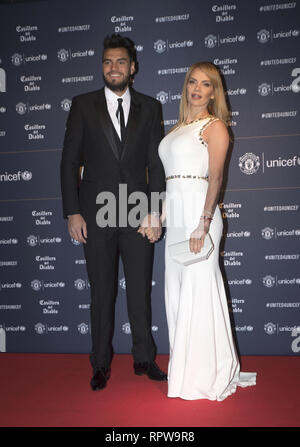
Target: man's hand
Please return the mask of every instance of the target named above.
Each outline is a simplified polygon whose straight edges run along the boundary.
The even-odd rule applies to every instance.
[[[141,227],[137,230],[144,238],[146,235],[151,243],[155,242],[160,238],[162,231],[161,220],[160,222],[159,216],[151,214],[149,214],[144,217]]]
[[[79,214],[76,214],[68,216],[68,229],[70,236],[79,242],[84,243],[86,243],[87,235],[87,226],[85,221],[81,215]]]

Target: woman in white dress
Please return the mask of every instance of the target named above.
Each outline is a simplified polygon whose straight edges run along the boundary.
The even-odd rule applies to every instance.
[[[160,143],[159,152],[166,173],[166,199],[161,219],[167,225],[165,257],[165,301],[169,334],[170,354],[168,369],[168,397],[178,397],[189,400],[199,399],[222,400],[234,392],[237,386],[255,385],[256,373],[241,373],[232,334],[224,285],[219,265],[219,246],[223,230],[223,224],[220,211],[217,206],[229,142],[227,126],[229,116],[221,79],[217,68],[212,63],[202,62],[191,66],[185,78],[182,95],[178,123]],[[169,245],[189,239],[190,250],[196,254],[200,251],[209,231],[215,247],[213,252],[207,260],[186,266],[173,262],[168,249]],[[151,229],[146,233],[151,241]]]

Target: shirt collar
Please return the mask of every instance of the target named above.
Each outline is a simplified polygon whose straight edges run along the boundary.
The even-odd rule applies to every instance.
[[[123,100],[123,102],[129,102],[130,100],[130,92],[129,87],[122,96],[119,96],[111,90],[106,86],[105,85],[104,89],[106,100],[111,103],[116,103],[117,101],[117,99],[122,98]]]

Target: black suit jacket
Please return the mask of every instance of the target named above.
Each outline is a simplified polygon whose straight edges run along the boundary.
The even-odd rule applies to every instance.
[[[96,91],[74,97],[67,121],[61,164],[61,180],[64,218],[71,214],[82,214],[87,221],[94,222],[97,210],[96,197],[99,192],[106,191],[112,192],[117,196],[120,182],[127,184],[128,194],[135,191],[143,191],[150,197],[151,192],[163,192],[165,188],[165,177],[163,167],[158,155],[158,145],[163,136],[163,126],[161,105],[157,100],[131,89],[131,103],[126,130],[126,137],[121,158],[119,156],[113,125],[108,112],[105,98],[104,89]],[[79,186],[78,179],[78,171],[80,166],[84,167],[83,177]]]

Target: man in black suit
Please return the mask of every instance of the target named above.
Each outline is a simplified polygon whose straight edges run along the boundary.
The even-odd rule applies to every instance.
[[[104,388],[110,375],[110,369],[113,353],[112,341],[113,337],[118,261],[120,255],[123,262],[126,286],[128,313],[132,332],[133,346],[134,372],[138,375],[146,374],[152,380],[167,380],[166,374],[161,371],[155,362],[156,349],[151,330],[151,289],[154,246],[153,242],[159,239],[161,231],[159,216],[159,209],[148,208],[139,228],[134,228],[127,222],[126,226],[118,224],[118,217],[123,211],[117,210],[116,226],[104,226],[99,213],[101,200],[96,199],[99,193],[113,194],[118,204],[120,187],[126,185],[128,197],[132,192],[140,191],[150,196],[152,192],[161,193],[165,188],[164,171],[158,155],[158,145],[163,136],[161,105],[157,100],[137,92],[131,86],[132,80],[137,68],[136,51],[132,40],[118,35],[113,35],[104,40],[102,68],[105,87],[100,90],[77,96],[73,99],[67,122],[61,165],[61,178],[64,215],[68,220],[68,228],[71,236],[84,244],[88,275],[91,287],[91,316],[92,350],[90,358],[93,369],[93,376],[90,383],[93,390]],[[154,229],[155,235],[150,241],[146,236],[147,225]],[[78,192],[78,172],[83,165],[83,173]]]

